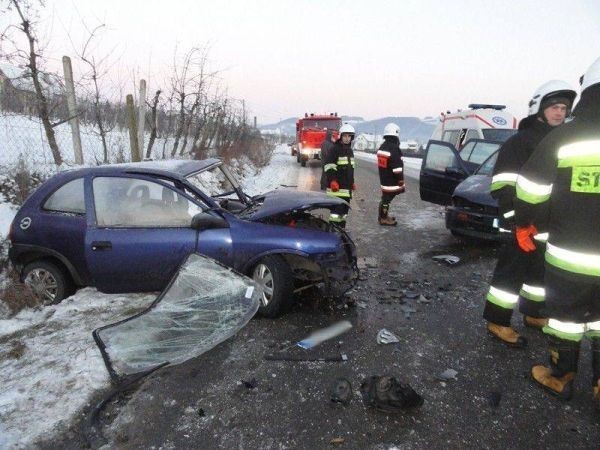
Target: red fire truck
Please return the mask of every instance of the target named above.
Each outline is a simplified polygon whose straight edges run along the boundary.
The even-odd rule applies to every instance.
[[[304,117],[297,120],[296,125],[296,153],[297,161],[304,167],[307,161],[313,159],[320,159],[320,147],[326,135],[327,130],[333,130],[336,140],[338,136],[338,131],[341,125],[341,119],[335,112],[328,115],[321,115],[305,113]]]

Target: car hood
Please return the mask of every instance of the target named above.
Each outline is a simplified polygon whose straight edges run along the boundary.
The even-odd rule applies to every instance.
[[[252,220],[258,220],[263,218],[294,211],[305,211],[323,208],[330,209],[338,205],[342,205],[347,202],[339,198],[332,197],[320,192],[288,190],[284,189],[272,191],[253,198],[256,204],[244,218]]]
[[[487,206],[498,207],[497,200],[492,197],[490,193],[491,177],[486,175],[472,175],[459,184],[454,190],[453,197],[461,197],[471,202]]]

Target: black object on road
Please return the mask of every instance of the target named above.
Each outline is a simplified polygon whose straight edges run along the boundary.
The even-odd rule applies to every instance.
[[[398,413],[419,407],[423,404],[424,400],[410,385],[398,382],[394,377],[384,376],[373,376],[363,381],[360,388],[363,400],[367,405],[383,412],[390,413]]]

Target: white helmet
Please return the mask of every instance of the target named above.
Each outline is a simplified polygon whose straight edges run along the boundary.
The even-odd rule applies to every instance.
[[[355,134],[355,130],[353,126],[347,123],[345,123],[340,127],[339,132],[340,137],[343,134],[351,134],[352,136]]]
[[[528,116],[536,115],[542,112],[540,109],[542,103],[547,102],[552,98],[552,102],[545,107],[558,103],[565,103],[570,111],[577,94],[575,90],[566,82],[561,80],[552,80],[543,84],[536,90],[529,103],[529,107]]]
[[[600,83],[600,58],[598,58],[587,70],[583,76],[581,82],[581,90],[582,92],[587,88],[595,84]]]
[[[399,140],[400,136],[400,127],[394,123],[388,123],[384,128],[383,135],[384,137],[389,136],[393,136],[398,138]]]

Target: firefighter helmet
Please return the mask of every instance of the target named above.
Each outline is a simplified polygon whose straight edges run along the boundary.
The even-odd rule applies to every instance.
[[[340,137],[343,134],[349,134],[353,136],[355,134],[355,130],[353,126],[347,123],[345,123],[340,127],[339,132]]]
[[[552,80],[545,83],[538,88],[533,95],[529,103],[528,116],[542,114],[544,108],[540,107],[544,102],[544,107],[547,107],[557,103],[565,103],[569,111],[570,111],[576,96],[576,92],[567,82],[560,80]]]
[[[399,140],[400,134],[400,127],[394,123],[388,123],[384,128],[383,135],[385,137],[390,136],[397,137]]]
[[[582,92],[587,88],[595,84],[600,83],[600,58],[598,58],[586,71],[582,78],[581,85],[581,90]]]

